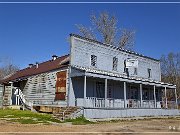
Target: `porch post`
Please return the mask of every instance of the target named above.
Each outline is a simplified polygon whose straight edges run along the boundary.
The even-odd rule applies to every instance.
[[[105,79],[105,107],[107,107],[107,79]]]
[[[18,104],[18,99],[17,98],[18,98],[16,94],[16,104],[17,106]]]
[[[167,110],[167,92],[166,94],[167,91],[165,86],[165,107]]]
[[[142,100],[142,84],[140,84],[140,103],[141,109],[143,107]]]
[[[126,82],[124,82],[124,108],[127,108],[126,101]]]
[[[177,96],[177,92],[175,87],[175,100],[177,108],[178,109]]]
[[[86,105],[86,74],[84,77],[84,108]]]
[[[154,102],[154,108],[158,107],[156,105],[156,88],[154,84],[154,100],[155,104]]]
[[[9,82],[11,85],[10,92],[9,101],[9,105],[12,105],[12,98],[13,92],[12,94],[13,86],[13,82]]]
[[[17,103],[19,106],[19,95],[17,98],[18,102]]]
[[[17,99],[17,105],[19,105],[19,92],[20,94],[19,90],[21,89],[18,89],[18,95],[16,95]]]

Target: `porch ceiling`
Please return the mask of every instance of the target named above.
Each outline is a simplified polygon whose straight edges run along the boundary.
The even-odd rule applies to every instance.
[[[120,81],[124,82],[135,83],[147,85],[151,85],[154,86],[154,85],[158,87],[165,87],[173,89],[177,88],[176,87],[176,85],[166,83],[153,80],[145,79],[142,78],[128,77],[125,75],[120,74],[111,72],[104,71],[93,69],[82,67],[77,66],[73,66],[74,70],[79,71],[78,76],[83,76],[85,75],[90,77],[94,77],[112,80]]]

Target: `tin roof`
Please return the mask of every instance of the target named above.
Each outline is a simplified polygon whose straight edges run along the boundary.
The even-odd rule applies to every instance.
[[[171,87],[176,88],[176,85],[168,83],[165,83],[160,81],[149,79],[138,77],[128,77],[127,75],[118,73],[116,72],[109,72],[102,70],[95,69],[84,67],[74,65],[71,67],[87,72],[97,74],[107,75],[109,76],[121,78],[131,80],[137,81],[150,83],[155,84],[159,84],[163,86]]]
[[[47,72],[55,70],[61,68],[67,67],[69,61],[67,59],[68,59],[69,55],[70,54],[66,55],[56,58],[58,59],[53,60],[49,60],[45,62],[39,63],[37,68],[36,65],[31,66],[33,67],[28,67],[24,69],[18,71],[8,77],[7,77],[0,82],[7,83],[10,81],[14,81],[20,79],[24,79],[30,76],[36,75],[38,74]],[[63,61],[67,61],[66,60],[68,61],[66,62]]]

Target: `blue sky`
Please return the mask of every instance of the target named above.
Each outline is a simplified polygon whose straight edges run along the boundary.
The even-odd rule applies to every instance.
[[[21,68],[25,67],[30,63],[40,62],[48,60],[51,58],[51,55],[55,54],[59,56],[69,53],[69,46],[67,39],[70,33],[78,33],[78,31],[74,24],[82,24],[89,26],[90,24],[89,19],[89,15],[93,12],[97,13],[103,11],[108,11],[108,12],[116,15],[118,19],[119,27],[132,28],[136,30],[136,36],[135,51],[151,57],[159,59],[162,54],[166,54],[170,52],[180,52],[180,4],[0,4],[0,59],[6,59],[10,60]]]

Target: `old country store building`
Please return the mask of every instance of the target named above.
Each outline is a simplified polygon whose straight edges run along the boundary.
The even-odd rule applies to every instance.
[[[178,115],[176,89],[176,85],[161,82],[161,72],[159,60],[154,59],[140,54],[110,45],[105,44],[97,41],[85,38],[74,34],[70,34],[71,40],[70,54],[60,57],[54,56],[52,60],[34,65],[31,65],[27,68],[19,71],[13,75],[6,78],[3,82],[5,86],[4,95],[4,105],[18,105],[21,101],[13,93],[14,88],[19,88],[28,102],[31,102],[33,106],[51,106],[76,107],[80,108],[78,115],[84,114],[83,115],[88,118],[100,118],[121,117],[144,116],[174,115]],[[171,91],[174,93],[171,99],[167,98],[167,91]]]

